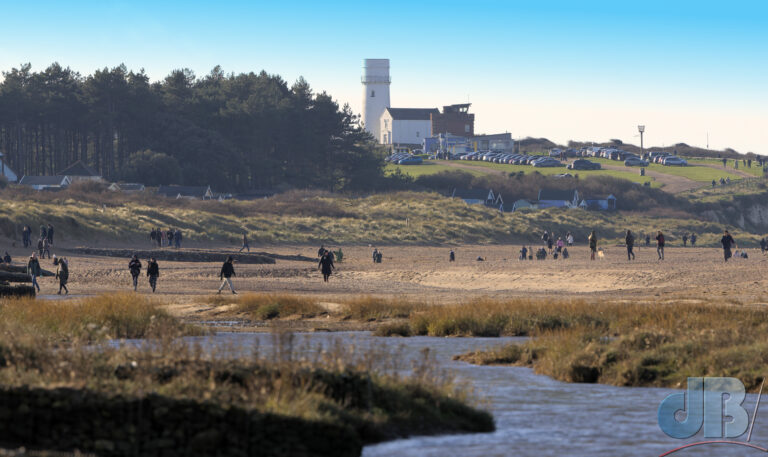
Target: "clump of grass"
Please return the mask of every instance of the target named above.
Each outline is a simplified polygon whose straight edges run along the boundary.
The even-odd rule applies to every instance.
[[[400,321],[401,322],[395,322],[385,323],[379,326],[374,330],[373,334],[376,336],[388,337],[395,336],[408,337],[412,335],[411,327],[409,323]]]
[[[236,299],[235,303],[238,311],[247,315],[256,320],[267,320],[297,315],[305,318],[314,317],[327,311],[313,299],[294,295],[280,294],[245,294]]]
[[[65,341],[75,339],[82,339],[90,341],[120,338],[141,338],[158,335],[200,334],[201,329],[183,324],[165,311],[154,301],[142,295],[127,293],[119,293],[66,301],[55,301],[28,299],[5,299],[0,302],[0,326],[9,331],[17,333],[34,333],[53,341]]]
[[[351,318],[359,320],[377,320],[391,318],[408,318],[414,313],[428,308],[428,305],[401,299],[386,299],[369,296],[363,296],[356,298],[344,301],[343,306],[344,312]]]

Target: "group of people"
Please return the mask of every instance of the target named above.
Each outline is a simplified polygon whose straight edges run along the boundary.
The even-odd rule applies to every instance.
[[[22,240],[24,248],[36,247],[39,256],[44,259],[47,254],[47,258],[51,258],[51,250],[54,244],[54,227],[49,223],[46,225],[44,224],[40,226],[40,235],[35,247],[33,244],[31,236],[32,230],[29,225],[25,225],[22,230]]]
[[[726,177],[725,179],[721,177],[719,180],[719,184],[722,186],[727,185],[725,184],[730,184],[730,177]],[[712,188],[715,188],[717,184],[717,181],[713,179],[711,185],[712,183]]]
[[[59,286],[58,294],[61,295],[63,290],[66,294],[70,293],[67,287],[69,276],[69,261],[66,257],[58,258],[54,255],[53,259],[53,264],[56,268],[55,278],[58,280]],[[33,251],[27,263],[27,273],[30,277],[32,285],[36,289],[37,293],[41,291],[37,278],[41,276],[43,271],[38,258],[37,253]],[[10,256],[8,256],[7,263],[10,263]]]
[[[531,245],[527,247],[523,245],[519,251],[519,256],[518,260],[524,261],[525,260],[533,260],[535,255],[536,260],[545,260],[549,254],[554,259],[568,259],[570,256],[568,249],[564,244],[560,238],[553,248],[551,248],[542,246],[535,251]],[[548,254],[548,249],[550,250]]]
[[[566,233],[565,238],[558,236],[557,238],[554,233],[555,232],[545,230],[542,235],[541,239],[544,245],[546,245],[550,255],[554,255],[556,248],[559,253],[564,246],[574,246],[574,238],[570,231]]]
[[[159,228],[155,229],[153,228],[149,236],[152,246],[163,247],[163,246],[181,248],[183,237],[182,233],[177,227],[176,229],[170,228],[165,231]]]

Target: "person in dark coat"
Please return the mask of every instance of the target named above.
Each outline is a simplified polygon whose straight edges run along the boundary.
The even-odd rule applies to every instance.
[[[151,232],[150,233],[150,241],[152,246],[154,246],[156,244],[157,240],[157,231],[153,228]]]
[[[134,255],[129,263],[129,268],[133,283],[134,291],[137,291],[138,279],[142,266],[142,265],[137,255]]]
[[[236,294],[231,278],[232,276],[236,276],[234,269],[233,263],[234,261],[233,257],[229,256],[222,266],[220,273],[220,279],[222,282],[219,288],[217,293],[220,294],[223,288],[228,285],[232,293],[232,294]]]
[[[27,248],[31,246],[31,229],[28,224],[23,227],[22,233],[23,243],[24,248]]]
[[[326,251],[326,250],[323,245],[322,244],[318,251],[318,257],[322,257]]]
[[[664,260],[664,252],[665,240],[664,236],[661,231],[657,231],[659,232],[655,238],[657,242],[657,248],[658,260]]]
[[[43,239],[47,239],[47,229],[45,225],[41,225],[40,228],[40,238]]]
[[[177,248],[181,248],[182,238],[182,232],[177,228],[174,232],[174,237],[175,247]]]
[[[174,233],[172,229],[168,229],[167,234],[166,232],[167,240],[167,246],[169,247],[173,247]]]
[[[10,264],[12,263],[12,259],[9,253],[6,250],[4,257],[3,256],[3,261],[8,264]]]
[[[627,249],[628,261],[636,259],[633,250],[635,240],[633,235],[630,230],[627,230],[627,233],[625,239],[626,247]]]
[[[33,287],[36,287],[38,292],[40,292],[40,287],[37,281],[37,277],[41,275],[42,271],[36,253],[33,252],[29,260],[27,267],[27,272],[31,279]]]
[[[323,275],[324,282],[328,282],[329,277],[332,273],[332,271],[335,267],[333,262],[333,258],[328,250],[326,251],[320,259],[318,266],[321,270]]]
[[[731,248],[737,247],[735,241],[732,237],[726,229],[721,239],[721,243],[723,247],[724,255],[724,259],[726,263],[730,257],[731,259],[732,255]]]
[[[451,249],[449,253],[449,262],[454,262],[455,260],[455,254],[454,250]]]
[[[41,256],[43,255],[43,247],[44,249],[43,242],[43,238],[40,238],[37,243],[38,255]]]
[[[242,246],[238,252],[242,252],[245,248],[247,251],[248,252],[250,252],[249,244],[248,240],[247,235],[245,232],[243,235],[242,242]]]
[[[49,223],[47,227],[47,239],[49,243],[50,247],[54,245],[54,230],[53,226]]]
[[[159,276],[159,267],[156,260],[153,256],[149,261],[147,267],[147,276],[149,279],[149,283],[151,287],[153,293],[156,291],[157,280]]]
[[[691,247],[695,247],[696,242],[697,238],[696,234],[694,233],[692,233],[690,237],[690,239]]]
[[[50,260],[51,256],[50,249],[50,244],[47,238],[46,238],[42,240],[42,242],[43,246],[41,258],[45,258],[46,252]]]
[[[596,233],[595,231],[592,231],[588,238],[590,250],[590,260],[595,260],[595,256],[597,251],[597,246],[598,242],[597,238]]]
[[[61,295],[63,289],[68,296],[68,290],[67,285],[69,275],[68,262],[66,258],[61,258],[58,263],[56,277],[59,281],[59,289],[58,294]]]

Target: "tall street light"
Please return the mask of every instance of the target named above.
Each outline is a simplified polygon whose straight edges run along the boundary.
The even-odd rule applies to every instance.
[[[641,155],[644,159],[645,158],[643,142],[643,135],[645,130],[645,126],[643,125],[638,125],[638,130],[640,134],[641,142]]]

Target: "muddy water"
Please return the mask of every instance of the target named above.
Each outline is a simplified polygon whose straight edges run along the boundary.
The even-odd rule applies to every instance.
[[[493,413],[497,428],[495,433],[418,437],[365,447],[363,457],[450,457],[535,456],[656,456],[688,443],[704,440],[701,433],[691,440],[677,440],[666,436],[657,425],[657,409],[660,402],[674,390],[649,388],[628,388],[589,384],[562,383],[520,367],[481,367],[451,360],[453,355],[515,341],[509,338],[376,338],[365,333],[295,334],[293,344],[302,351],[312,351],[340,342],[353,344],[362,351],[368,347],[382,349],[411,358],[418,358],[427,347],[442,366],[454,373],[458,380],[467,382],[473,387],[483,406]],[[219,333],[215,336],[196,340],[213,347],[246,349],[255,347],[268,352],[275,342],[275,337],[268,334]],[[672,456],[735,456],[766,455],[764,452],[733,444],[717,444],[693,447],[675,452]],[[757,446],[768,447],[768,399],[763,399],[763,410],[758,413],[751,440]],[[751,418],[757,396],[752,395],[743,403]],[[744,437],[735,440],[745,441]]]

